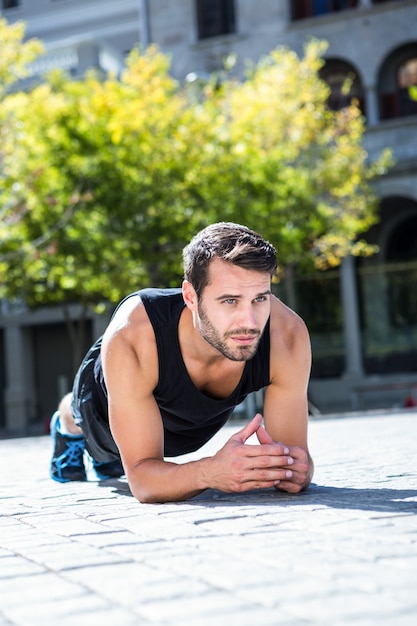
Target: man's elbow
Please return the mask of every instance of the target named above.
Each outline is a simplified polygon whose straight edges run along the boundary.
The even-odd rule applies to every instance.
[[[137,479],[134,483],[129,481],[128,477],[128,483],[132,494],[140,503],[145,504],[149,504],[162,503],[167,501],[159,495],[151,488],[146,486],[142,482],[138,484]]]

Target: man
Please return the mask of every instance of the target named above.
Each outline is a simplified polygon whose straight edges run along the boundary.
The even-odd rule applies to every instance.
[[[88,353],[76,377],[70,407],[70,396],[65,397],[50,424],[55,446],[50,473],[57,481],[86,480],[82,457],[85,443],[99,477],[119,476],[125,471],[133,495],[141,502],[159,502],[183,500],[210,488],[228,492],[244,492],[252,489],[272,488],[296,494],[310,485],[314,464],[308,452],[307,439],[308,408],[307,391],[311,362],[309,337],[305,325],[299,317],[271,294],[271,278],[277,269],[275,249],[259,235],[243,226],[223,222],[209,226],[196,235],[184,250],[184,278],[182,289],[145,289],[129,296],[118,306],[103,336]],[[168,459],[198,449],[224,425],[235,407],[249,393],[265,387],[264,428],[259,413],[241,430],[233,435],[214,456],[178,464]],[[255,433],[259,443],[255,445],[244,444]]]

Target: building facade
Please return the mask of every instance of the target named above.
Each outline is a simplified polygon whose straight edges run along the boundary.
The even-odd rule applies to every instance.
[[[358,100],[366,119],[365,146],[372,160],[386,147],[392,148],[396,166],[375,184],[380,202],[380,222],[365,235],[380,251],[368,261],[346,258],[339,270],[312,277],[294,276],[291,290],[280,287],[280,298],[292,294],[290,303],[305,319],[311,331],[313,354],[311,399],[323,412],[405,404],[414,396],[417,384],[417,102],[410,97],[410,87],[417,84],[417,0],[198,0],[1,0],[2,14],[10,23],[20,19],[27,23],[27,37],[41,37],[48,53],[32,67],[35,74],[59,66],[75,75],[82,75],[89,66],[118,72],[132,47],[154,43],[172,56],[172,74],[180,81],[205,80],[209,74],[220,70],[228,54],[237,54],[236,72],[243,74],[246,59],[255,61],[278,46],[286,46],[301,54],[306,41],[312,37],[328,41],[323,77],[331,87],[330,107],[341,108],[347,102],[342,87],[346,77],[352,80],[352,93]],[[68,383],[67,365],[51,366],[53,347],[39,355],[40,337],[64,327],[61,310],[38,311],[35,316],[23,310],[12,310],[5,302],[0,317],[0,424],[6,431],[22,431],[29,423],[43,421]],[[52,371],[48,391],[41,391],[40,371]],[[105,321],[92,319],[91,339],[101,331]]]

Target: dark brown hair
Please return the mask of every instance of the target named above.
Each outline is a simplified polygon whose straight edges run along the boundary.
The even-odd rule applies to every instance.
[[[276,249],[257,233],[244,226],[229,222],[219,222],[205,228],[197,234],[183,250],[184,272],[184,278],[192,284],[199,298],[208,283],[208,270],[211,261],[215,258],[249,270],[268,273],[272,276],[275,272],[277,267]]]

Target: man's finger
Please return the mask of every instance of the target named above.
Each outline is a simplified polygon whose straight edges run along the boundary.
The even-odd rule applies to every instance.
[[[233,435],[231,439],[239,441],[241,443],[245,443],[248,438],[254,434],[258,430],[262,420],[262,416],[258,413],[245,427]]]
[[[269,444],[274,443],[274,441],[270,436],[262,425],[261,424],[256,432],[257,437],[260,444]]]

